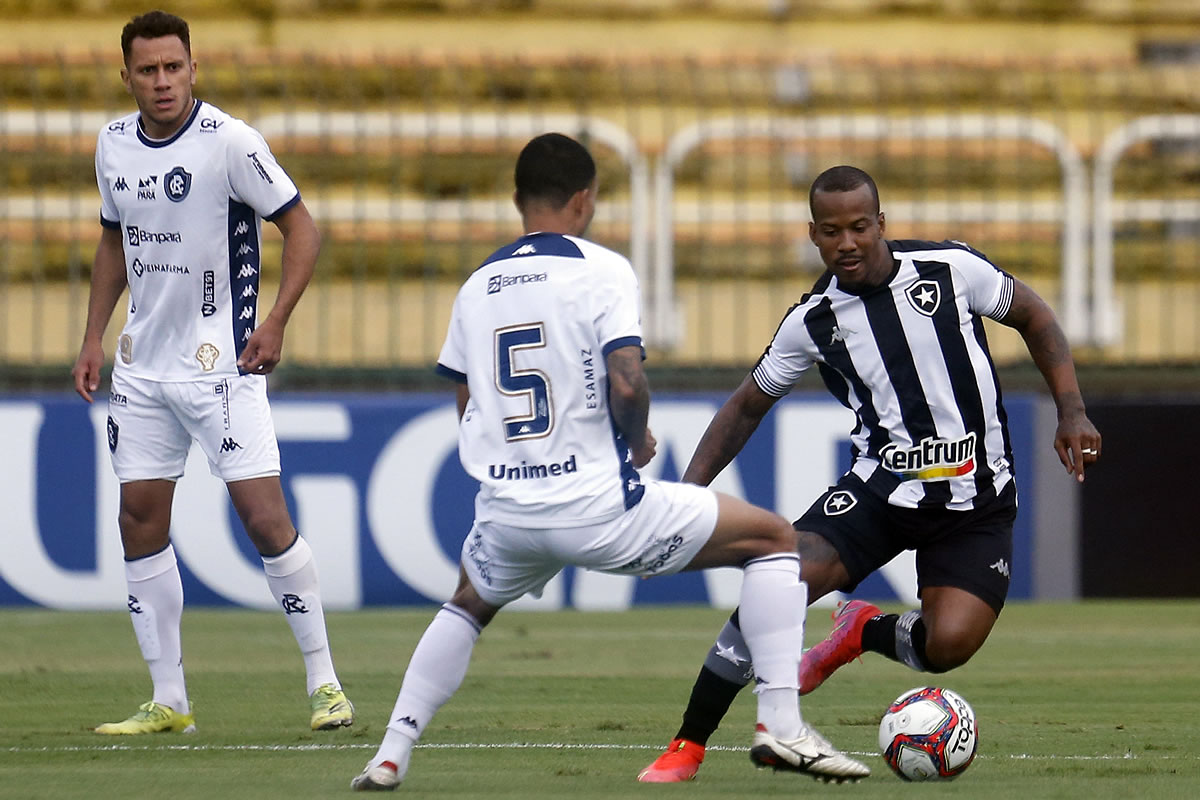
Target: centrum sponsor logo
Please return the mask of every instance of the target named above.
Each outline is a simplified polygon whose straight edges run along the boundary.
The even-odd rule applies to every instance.
[[[884,467],[906,480],[937,480],[974,474],[975,468],[976,434],[972,432],[960,438],[950,440],[928,437],[914,447],[902,448],[894,444],[887,445],[880,451],[880,458]]]

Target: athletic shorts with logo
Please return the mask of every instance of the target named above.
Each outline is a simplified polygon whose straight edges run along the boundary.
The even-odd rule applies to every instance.
[[[267,395],[266,376],[249,375],[195,382],[159,382],[113,373],[109,402],[108,441],[113,468],[120,482],[159,479],[176,480],[183,475],[191,443],[194,439],[206,454],[211,473],[225,482],[280,475],[279,451]]]
[[[965,590],[986,601],[999,615],[1008,593],[1012,555],[1012,532],[1017,508],[1015,482],[1010,481],[1000,494],[981,508],[965,511],[941,509],[912,509],[893,506],[874,493],[854,474],[849,472],[815,502],[794,525],[797,530],[815,532],[832,543],[850,577],[843,591],[851,592],[865,578],[905,550],[915,550],[919,593],[923,586],[949,586]]]
[[[499,608],[527,593],[539,597],[545,585],[567,565],[619,575],[646,576],[674,574],[686,567],[712,536],[717,520],[717,500],[714,491],[696,485],[647,480],[642,500],[613,520],[581,527],[553,528],[521,528],[493,522],[475,522],[462,547],[461,562],[471,582],[484,602]]]

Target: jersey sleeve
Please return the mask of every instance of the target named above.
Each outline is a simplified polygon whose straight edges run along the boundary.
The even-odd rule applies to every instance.
[[[105,156],[105,136],[103,130],[98,137],[95,155],[95,175],[101,200],[100,217],[100,224],[107,228],[120,229],[120,216],[113,197],[111,188],[106,178],[103,165]]]
[[[624,346],[643,346],[640,316],[640,294],[636,276],[629,261],[617,254],[610,254],[611,260],[606,269],[600,271],[600,279],[594,295],[594,317],[597,339],[601,344],[603,356]]]
[[[462,290],[456,298],[452,310],[451,318],[448,328],[447,335],[438,358],[435,370],[438,374],[460,383],[467,383],[467,375],[468,367],[465,348],[465,336],[463,328],[463,317],[461,312],[462,300]]]
[[[997,267],[976,251],[967,248],[970,255],[954,261],[954,266],[965,282],[967,300],[969,309],[976,314],[998,320],[1004,319],[1012,304],[1014,279],[1007,273]]]
[[[239,121],[231,127],[226,153],[227,161],[227,172],[233,194],[237,199],[253,208],[264,219],[273,220],[297,203],[300,198],[297,188],[291,179],[277,162],[265,140],[256,130]]]
[[[787,394],[805,371],[814,364],[812,341],[805,326],[801,305],[793,305],[781,322],[770,344],[752,371],[755,382],[764,393],[776,397],[782,397]]]

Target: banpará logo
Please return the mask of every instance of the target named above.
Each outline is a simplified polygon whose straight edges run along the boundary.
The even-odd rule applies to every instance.
[[[182,243],[181,232],[164,232],[143,230],[134,225],[126,225],[128,243],[132,246],[138,246],[151,243],[157,244],[172,243]]]
[[[503,275],[494,275],[489,277],[487,287],[487,294],[494,294],[500,292],[503,288],[523,284],[544,282],[548,280],[548,273],[542,272],[540,273],[529,273],[509,276]]]

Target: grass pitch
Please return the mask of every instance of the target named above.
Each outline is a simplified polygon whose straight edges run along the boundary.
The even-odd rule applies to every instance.
[[[480,639],[465,685],[430,725],[400,791],[413,796],[445,798],[705,798],[827,796],[858,798],[950,796],[973,798],[1197,798],[1200,789],[1200,601],[1010,605],[984,649],[965,667],[943,676],[919,675],[874,655],[849,666],[803,702],[804,715],[838,746],[866,760],[874,775],[857,785],[824,785],[800,776],[753,770],[746,753],[754,718],[753,697],[745,691],[715,736],[697,781],[684,786],[638,785],[633,777],[675,733],[697,667],[727,614],[707,608],[644,609],[625,613],[502,613]],[[302,663],[285,622],[276,614],[234,610],[188,609],[184,617],[185,662],[199,733],[110,739],[90,732],[97,723],[125,717],[150,696],[149,681],[126,614],[6,609],[0,620],[0,798],[311,798],[343,794],[380,740],[409,656],[433,610],[379,610],[328,615],[338,671],[359,715],[352,730],[309,732]],[[904,784],[893,776],[876,753],[877,720],[887,704],[904,690],[927,683],[949,686],[971,701],[980,721],[980,754],[965,776],[946,784]],[[809,623],[810,644],[829,631],[828,609],[813,609]]]

